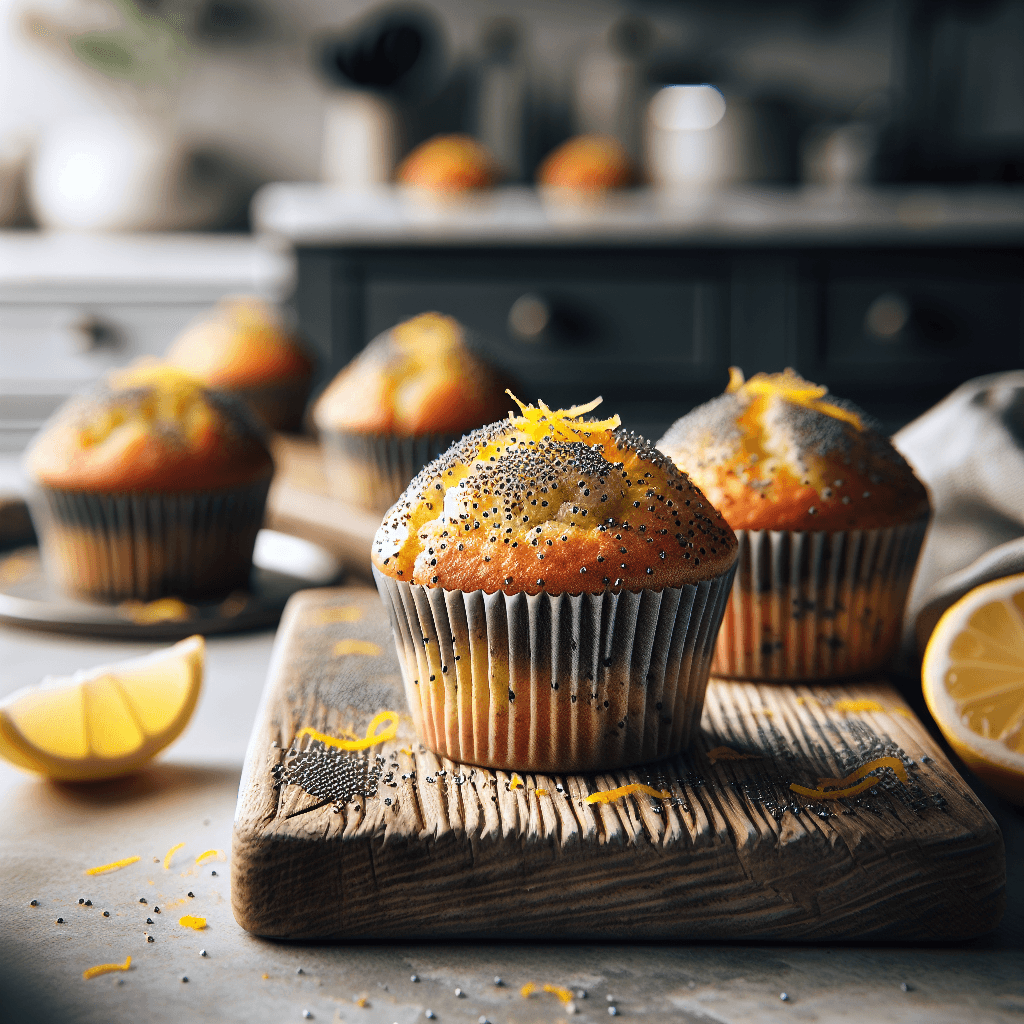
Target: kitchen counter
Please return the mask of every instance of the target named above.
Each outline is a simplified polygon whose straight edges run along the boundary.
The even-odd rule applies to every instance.
[[[1005,833],[1010,901],[1002,924],[994,934],[959,946],[690,944],[386,943],[319,946],[265,941],[241,931],[231,916],[228,865],[215,857],[197,866],[196,857],[212,848],[227,854],[241,764],[269,663],[274,635],[264,632],[209,640],[205,690],[192,725],[157,765],[131,779],[80,787],[49,785],[0,764],[0,803],[6,818],[0,837],[0,994],[10,1021],[125,1022],[344,1021],[348,1024],[420,1024],[429,1008],[441,1024],[529,1024],[540,1021],[598,1024],[613,1005],[624,1019],[690,1022],[743,1022],[764,1020],[1009,1023],[1024,1015],[1024,816],[979,790]],[[43,677],[138,654],[150,645],[65,638],[0,626],[0,696]],[[522,998],[519,988],[529,982],[582,990],[574,1018],[550,992]],[[81,971],[96,964],[122,961],[131,954],[131,970],[84,980]],[[88,877],[85,869],[137,854],[142,860],[110,874]],[[184,913],[204,916],[208,927],[197,933],[177,924]],[[166,870],[164,856],[182,842]]]
[[[256,196],[252,208],[254,227],[301,246],[414,245],[614,245],[637,246],[851,245],[1020,244],[1024,231],[1024,189],[1017,187],[940,188],[915,186],[840,189],[751,186],[709,190],[637,189],[574,202],[546,199],[536,188],[508,186],[452,200],[436,199],[392,186],[349,192],[318,184],[278,183],[263,187]]]

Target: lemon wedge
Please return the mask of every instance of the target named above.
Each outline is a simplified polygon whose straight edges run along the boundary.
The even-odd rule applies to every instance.
[[[975,587],[943,614],[928,642],[922,668],[922,683],[926,703],[946,739],[969,768],[985,783],[1016,805],[1024,805],[1024,573]]]
[[[48,677],[39,684],[17,691],[0,703],[0,755],[18,766],[62,781],[87,781],[115,777],[138,769],[176,738],[184,729],[196,708],[203,676],[205,645],[203,636],[194,636],[147,656],[79,672],[70,677]]]

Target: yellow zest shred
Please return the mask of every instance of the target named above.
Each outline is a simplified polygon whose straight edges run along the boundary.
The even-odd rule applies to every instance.
[[[261,974],[261,980],[265,980],[269,979],[269,974],[265,972]]]
[[[97,875],[120,869],[141,860],[139,856],[131,856],[107,864],[94,867],[86,870],[86,875]]]
[[[362,996],[355,1001],[355,1005],[356,1005],[362,1008],[365,1008],[369,1006],[369,1002],[367,996]]]
[[[513,773],[509,786],[510,790],[516,790],[524,787],[523,779],[517,774]]]
[[[671,796],[671,792],[658,790],[648,785],[639,783],[634,783],[610,790],[589,795],[586,799],[586,803],[590,804],[601,803],[611,803],[622,797],[638,792],[642,792],[654,797],[668,800]]]
[[[745,381],[745,377],[741,368],[736,366],[729,366],[729,382],[725,389],[725,393],[735,393],[742,387]]]
[[[804,706],[807,702],[805,697],[799,696],[795,701],[798,706]]]
[[[906,785],[910,782],[909,776],[901,760],[892,756],[878,758],[868,762],[843,779],[820,778],[818,790],[792,783],[789,788],[797,794],[816,799],[837,799],[856,795],[878,784],[881,780],[877,777],[868,775],[873,771],[886,767],[891,768],[898,778]],[[841,787],[826,789],[823,787]],[[859,779],[863,780],[852,786]]]
[[[549,791],[545,788],[541,788],[537,787],[534,791],[537,796],[545,796],[549,795]]]
[[[186,845],[184,842],[180,842],[169,849],[165,855],[163,862],[163,867],[166,871],[170,868],[170,864],[174,854]]]
[[[87,980],[97,976],[118,971],[129,971],[131,963],[131,957],[127,956],[124,964],[112,963],[102,964],[94,966],[83,971],[83,978]]]
[[[392,739],[396,736],[400,717],[397,712],[386,710],[376,715],[369,723],[365,738],[353,740],[341,739],[324,734],[310,727],[305,727],[296,734],[296,740],[306,735],[326,745],[349,751],[363,750]],[[386,726],[380,732],[376,731],[382,725]]]
[[[573,994],[570,990],[549,984],[543,984],[543,990],[556,995],[563,1004],[567,1004],[573,1000]]]
[[[195,862],[198,865],[210,859],[215,858],[219,860],[224,860],[225,856],[223,852],[215,849],[210,849],[197,856]]]
[[[786,368],[785,372],[772,374],[762,373],[755,374],[751,379],[733,387],[735,379],[730,371],[730,389],[734,391],[742,390],[753,396],[769,398],[776,396],[792,404],[821,413],[848,423],[861,432],[865,429],[860,416],[853,412],[821,399],[829,392],[826,386],[814,384],[803,379],[791,368]]]
[[[355,654],[370,656],[378,656],[382,654],[382,648],[374,642],[350,638],[338,641],[334,646],[333,651],[334,657]]]
[[[125,615],[137,624],[150,624],[166,621],[183,621],[192,618],[196,613],[196,609],[177,598],[167,597],[148,602],[130,601],[122,602],[119,607]]]
[[[519,429],[539,441],[550,435],[560,440],[577,441],[581,432],[610,430],[622,425],[619,416],[615,415],[606,420],[587,422],[573,422],[595,409],[603,400],[600,396],[587,404],[572,406],[567,409],[550,409],[542,400],[538,400],[538,407],[521,402],[509,389],[505,391],[521,409],[521,416],[516,416],[510,412],[509,420]]]
[[[332,608],[319,609],[315,615],[315,622],[319,625],[344,622],[352,622],[360,620],[363,614],[362,609],[356,606],[348,605]]]
[[[713,765],[719,761],[738,761],[750,759],[760,759],[760,755],[741,753],[727,746],[719,746],[707,752],[707,756],[709,763]]]
[[[399,752],[408,756],[412,757],[413,753],[412,749],[407,747],[402,747]]]
[[[520,992],[522,998],[529,998],[537,989],[537,984],[530,982],[528,982],[521,987]]]
[[[899,779],[905,783],[909,783],[909,777],[903,763],[899,758],[889,756],[877,758],[866,763],[849,775],[841,779],[821,778],[819,782],[819,787],[839,787],[848,785],[863,777],[870,772],[876,769],[886,767],[892,768]]]
[[[913,713],[907,709],[902,707],[895,707],[891,709],[891,713],[900,715],[909,719],[913,719],[914,717]]]
[[[834,710],[846,713],[867,712],[884,712],[885,708],[877,701],[870,699],[862,699],[850,700],[844,699],[833,702],[832,707]]]
[[[203,930],[207,924],[206,918],[190,915],[184,915],[179,920],[179,925],[195,930]]]

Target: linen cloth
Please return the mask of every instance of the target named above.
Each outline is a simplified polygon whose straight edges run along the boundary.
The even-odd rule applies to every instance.
[[[985,582],[1024,571],[1024,369],[984,376],[968,381],[892,437],[893,444],[905,456],[930,491],[933,515],[908,601],[904,637],[904,657],[920,656],[941,614],[970,589]]]

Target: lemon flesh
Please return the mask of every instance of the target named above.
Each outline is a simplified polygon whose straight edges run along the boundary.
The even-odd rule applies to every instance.
[[[196,707],[202,683],[205,646],[202,636],[195,636],[148,656],[84,671],[62,678],[49,677],[36,686],[17,691],[0,704],[0,755],[20,767],[61,780],[84,781],[107,778],[131,772],[146,763],[183,731]]]
[[[947,740],[969,767],[987,784],[1016,804],[1024,804],[1024,574],[999,580],[975,588],[949,609],[940,620],[927,646],[922,671],[923,690],[928,707]]]

